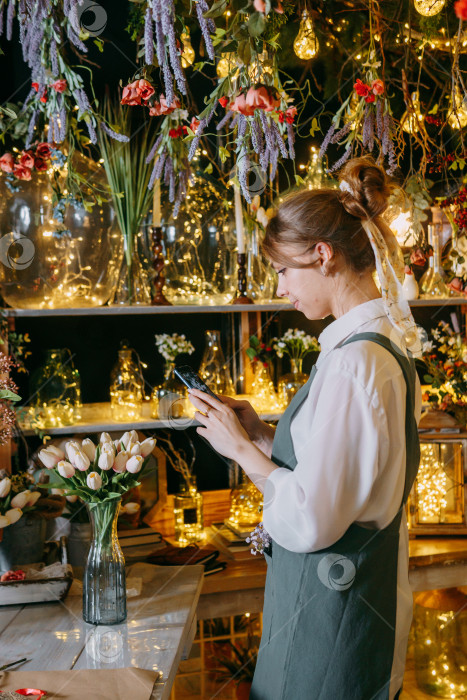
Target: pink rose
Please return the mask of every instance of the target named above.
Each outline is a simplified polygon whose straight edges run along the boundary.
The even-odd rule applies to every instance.
[[[381,79],[377,79],[372,82],[371,87],[372,90],[375,95],[381,95],[384,91],[384,84],[382,80]]]
[[[467,20],[467,0],[458,0],[454,5],[454,7],[455,13],[458,18],[462,20]]]
[[[286,110],[285,115],[286,120],[288,124],[292,124],[297,114],[297,109],[295,106],[291,106]]]
[[[46,142],[42,142],[37,145],[36,150],[36,156],[40,158],[48,160],[49,158],[50,160],[51,152],[51,148],[49,143]]]
[[[147,101],[155,92],[154,88],[148,81],[144,79],[140,79],[134,83],[136,90],[141,97],[143,101]]]
[[[419,248],[417,248],[411,252],[410,258],[410,262],[414,265],[422,267],[425,265],[426,261],[426,256],[423,251]]]
[[[141,95],[137,89],[136,85],[138,81],[136,81],[124,87],[122,94],[121,104],[130,106],[141,105]]]
[[[464,288],[463,282],[460,278],[456,277],[454,277],[448,284],[447,286],[454,291],[459,292],[463,292],[463,286]]]
[[[280,2],[279,0],[276,7],[274,7],[274,11],[279,14],[283,14],[284,12],[284,11],[281,0]]]
[[[228,109],[231,111],[238,112],[246,116],[252,116],[256,108],[251,106],[246,103],[246,97],[243,92],[235,97],[233,101],[229,104]]]
[[[14,158],[12,154],[10,153],[5,153],[0,159],[0,169],[4,172],[9,173],[13,172],[14,164]]]
[[[266,9],[266,5],[264,0],[254,0],[253,4],[256,11],[263,13],[265,13]]]
[[[25,180],[27,181],[31,180],[31,169],[22,165],[18,163],[14,165],[14,176],[21,180]]]
[[[34,167],[34,154],[29,150],[27,151],[23,151],[19,159],[19,161],[20,165],[31,169],[32,168]]]
[[[54,89],[57,93],[63,93],[67,88],[67,81],[64,79],[59,79],[52,83],[50,87]]]
[[[251,87],[248,91],[246,97],[246,104],[251,107],[265,110],[266,111],[272,111],[280,106],[280,100],[274,97],[271,91],[266,86],[262,86],[255,88]]]
[[[180,108],[180,102],[178,98],[179,97],[175,97],[170,106],[167,103],[165,96],[162,93],[160,96],[159,102],[154,104],[149,111],[150,116],[158,116],[171,114],[175,109]]]

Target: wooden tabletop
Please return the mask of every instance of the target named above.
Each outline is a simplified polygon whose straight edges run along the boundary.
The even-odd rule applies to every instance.
[[[138,563],[130,567],[127,578],[142,578],[142,591],[139,596],[127,598],[128,615],[126,623],[110,626],[92,626],[82,620],[82,596],[68,596],[63,603],[55,603],[0,607],[0,640],[2,665],[25,657],[31,660],[21,665],[23,671],[116,668],[135,667],[160,671],[161,675],[153,688],[152,700],[167,700],[170,696],[171,689],[185,646],[191,647],[196,621],[196,610],[203,580],[203,566],[161,567]]]

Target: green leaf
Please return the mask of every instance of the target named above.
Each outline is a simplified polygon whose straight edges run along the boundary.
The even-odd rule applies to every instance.
[[[432,383],[434,379],[431,375],[427,374],[426,373],[423,377],[424,381],[429,384],[431,384]]]
[[[96,45],[99,51],[99,52],[103,53],[104,47],[103,41],[99,39],[94,39],[93,43]]]
[[[247,348],[246,353],[251,362],[252,361],[253,361],[256,356],[256,353],[254,349],[252,348]]]
[[[228,0],[217,0],[211,7],[207,12],[205,12],[203,16],[206,18],[214,18],[222,16],[227,9],[228,5]]]
[[[204,170],[205,173],[210,174],[213,172],[213,167],[212,163],[209,163]]]
[[[250,344],[253,348],[257,348],[259,345],[259,340],[256,335],[252,335],[249,340]]]
[[[248,65],[251,60],[251,48],[249,40],[243,40],[239,42],[238,47],[237,53],[239,58],[244,65]]]
[[[300,175],[295,174],[295,182],[297,186],[302,186],[306,184],[304,179],[299,176]]]
[[[250,15],[248,23],[248,30],[251,36],[255,37],[259,37],[264,31],[266,27],[266,20],[264,14],[260,12],[255,12]]]
[[[455,171],[459,168],[458,167],[457,161],[453,161],[450,167],[451,170]]]
[[[312,137],[314,137],[316,131],[320,131],[319,125],[317,119],[313,117],[312,122],[309,132]]]
[[[13,401],[17,401],[21,399],[21,397],[15,393],[7,389],[0,389],[0,399],[4,399]]]
[[[227,160],[229,156],[229,152],[225,147],[221,146],[219,149],[219,155],[221,159],[222,164],[223,163]]]

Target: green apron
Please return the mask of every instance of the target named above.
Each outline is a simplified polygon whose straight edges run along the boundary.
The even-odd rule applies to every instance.
[[[406,471],[403,497],[399,512],[385,529],[369,529],[353,523],[342,537],[329,548],[309,553],[296,553],[285,549],[273,540],[265,555],[268,564],[263,615],[263,632],[250,696],[250,700],[388,700],[395,641],[399,531],[406,501],[418,470],[420,457],[417,424],[414,416],[416,372],[414,362],[397,352],[387,337],[376,333],[359,333],[342,344],[363,340],[375,342],[387,349],[397,360],[407,384],[405,433],[406,441]],[[273,443],[272,460],[279,466],[293,470],[297,463],[290,432],[291,420],[307,397],[316,372],[315,366],[308,380],[295,396],[278,424]],[[335,438],[346,440],[344,435]]]

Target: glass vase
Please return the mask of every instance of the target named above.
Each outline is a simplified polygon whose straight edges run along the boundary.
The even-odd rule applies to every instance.
[[[114,297],[112,303],[124,305],[149,305],[151,302],[151,292],[149,278],[148,274],[142,265],[139,257],[137,245],[137,237],[132,241],[128,241],[128,237],[124,236],[124,253]]]
[[[110,625],[124,622],[127,616],[126,599],[125,562],[119,543],[117,535],[117,521],[121,498],[100,502],[91,502],[86,504],[92,527],[92,538],[83,579],[83,617],[86,622],[92,624]]]
[[[110,382],[110,390],[111,414],[113,419],[120,422],[125,422],[140,418],[142,414],[143,394],[143,380],[138,365],[132,360],[132,349],[126,348],[118,351],[118,360],[111,373]]]
[[[33,399],[30,414],[36,428],[52,428],[72,425],[78,421],[81,414],[81,392],[79,374],[71,360],[71,353],[68,348],[50,349],[45,351],[45,363],[33,375],[31,379],[31,395]]]
[[[303,359],[299,358],[299,359],[290,357],[291,372],[284,375],[279,379],[278,386],[278,391],[279,397],[284,407],[288,406],[293,397],[301,387],[305,384],[309,377],[302,371]]]
[[[196,477],[192,476],[190,480],[181,484],[180,492],[174,496],[174,511],[175,539],[180,545],[184,545],[201,541],[204,537],[203,501],[203,497],[196,487]]]
[[[235,392],[232,381],[229,369],[223,354],[220,341],[220,331],[214,330],[207,330],[205,333],[205,348],[199,371],[200,376],[214,393],[223,395],[234,396]]]
[[[280,403],[279,398],[275,390],[274,384],[270,374],[269,363],[255,362],[253,368],[254,377],[251,388],[251,403],[256,411],[263,413],[272,412],[276,411],[280,409]]]
[[[165,365],[164,374],[164,380],[162,384],[154,389],[151,399],[151,417],[166,420],[172,418],[180,418],[187,414],[188,392],[186,387],[177,380],[173,373],[175,366],[175,361],[167,361]]]
[[[446,298],[450,296],[450,291],[445,282],[444,273],[441,262],[439,235],[434,226],[429,225],[428,232],[433,248],[433,255],[430,259],[430,268],[421,279],[421,296],[424,298]]]
[[[263,495],[241,469],[241,476],[240,483],[231,491],[230,502],[230,509],[229,522],[236,527],[240,529],[246,528],[250,530],[261,521],[260,507],[263,503]]]
[[[274,296],[275,286],[275,282],[272,268],[266,264],[261,254],[258,230],[256,226],[251,233],[250,238],[247,259],[247,287],[246,292],[249,297],[258,303],[271,301]]]

